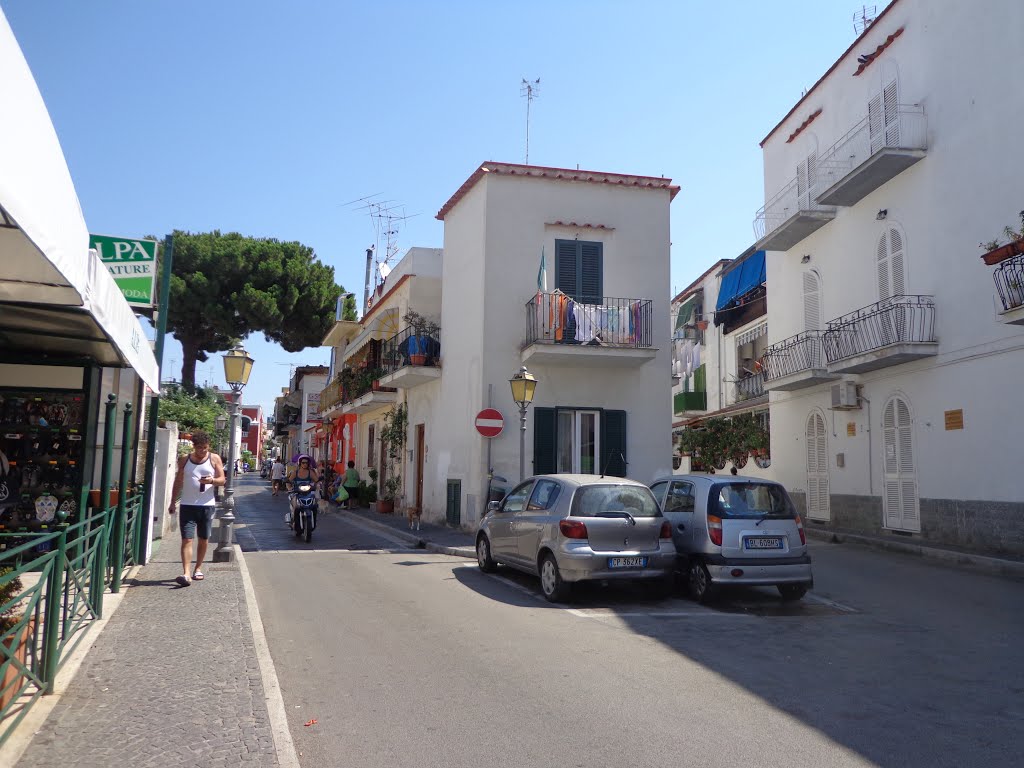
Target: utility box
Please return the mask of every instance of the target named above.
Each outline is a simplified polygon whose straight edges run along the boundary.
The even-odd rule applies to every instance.
[[[860,403],[857,384],[851,381],[844,381],[831,385],[831,401],[832,409],[837,410],[853,410],[861,408]]]

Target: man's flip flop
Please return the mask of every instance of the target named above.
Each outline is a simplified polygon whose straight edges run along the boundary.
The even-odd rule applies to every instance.
[[[176,577],[175,582],[179,585],[183,587],[190,586],[191,582],[188,576],[184,575],[180,575]]]
[[[204,580],[205,576],[200,570],[197,569],[193,572],[192,579],[198,581]]]

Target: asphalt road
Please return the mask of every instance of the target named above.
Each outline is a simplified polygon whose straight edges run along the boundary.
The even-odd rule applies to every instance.
[[[245,527],[239,532],[303,766],[395,767],[528,766],[900,766],[1019,766],[1024,748],[1024,669],[1019,648],[1024,629],[1024,584],[932,565],[909,557],[840,545],[814,544],[816,590],[800,606],[784,605],[770,589],[729,594],[716,608],[704,608],[682,598],[657,600],[636,589],[586,589],[570,607],[549,606],[540,596],[534,580],[508,572],[484,576],[470,560],[407,549],[336,514],[325,515],[309,546],[291,537],[282,520],[286,502],[266,492],[246,495]]]

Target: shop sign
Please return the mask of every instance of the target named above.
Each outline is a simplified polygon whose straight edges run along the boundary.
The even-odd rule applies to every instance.
[[[96,250],[101,260],[115,280],[130,305],[150,308],[155,305],[156,252],[158,243],[153,240],[136,239],[90,234],[90,248]]]
[[[322,422],[320,411],[320,404],[321,392],[309,392],[307,395],[307,415],[306,422],[311,423]]]

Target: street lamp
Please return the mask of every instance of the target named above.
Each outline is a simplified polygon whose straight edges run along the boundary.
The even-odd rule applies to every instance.
[[[519,409],[520,415],[520,482],[525,478],[525,440],[527,408],[533,400],[537,383],[536,378],[528,372],[527,367],[523,366],[509,381],[513,398]]]
[[[234,394],[230,406],[230,417],[228,458],[223,506],[221,517],[221,533],[219,543],[213,554],[214,562],[230,562],[233,558],[233,533],[232,526],[235,521],[234,510],[234,482],[235,442],[234,438],[237,421],[239,417],[241,393],[249,378],[254,361],[240,344],[223,355],[225,379]]]

